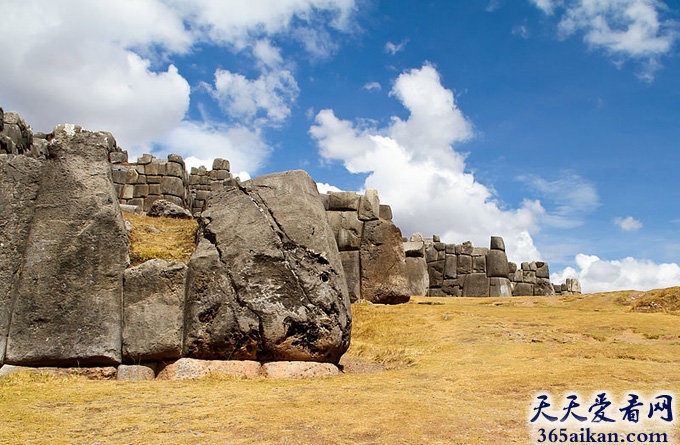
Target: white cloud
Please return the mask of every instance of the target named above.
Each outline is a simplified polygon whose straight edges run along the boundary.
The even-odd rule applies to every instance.
[[[534,5],[540,9],[545,13],[549,15],[552,15],[554,11],[556,2],[552,0],[530,0]]]
[[[643,227],[642,221],[637,220],[631,216],[629,216],[624,218],[620,217],[616,217],[613,222],[617,225],[624,231],[637,231]]]
[[[599,197],[595,188],[591,183],[580,176],[571,172],[563,171],[558,179],[550,181],[537,176],[521,176],[517,179],[527,184],[532,194],[544,199],[544,205],[550,205],[549,209],[542,216],[542,222],[548,225],[560,228],[574,228],[583,224],[583,216],[599,207]]]
[[[151,67],[151,61],[130,50],[135,47],[139,53],[146,53],[152,45],[158,45],[161,52],[186,52],[191,44],[191,38],[176,15],[167,6],[155,1],[132,1],[95,3],[71,0],[60,2],[22,0],[1,2],[0,11],[5,26],[0,27],[0,41],[7,42],[3,49],[3,61],[0,65],[0,94],[6,107],[13,107],[38,130],[47,131],[63,121],[80,124],[89,129],[112,131],[121,145],[146,143],[170,130],[184,116],[189,104],[189,85],[173,65],[157,68]]]
[[[183,121],[164,138],[161,142],[167,152],[179,154],[183,156],[188,167],[195,167],[202,165],[210,168],[214,159],[219,158],[228,159],[233,168],[249,172],[257,171],[269,154],[271,149],[264,140],[262,134],[257,130],[253,130],[243,126],[228,126],[223,124],[191,121]]]
[[[563,7],[564,11],[560,19],[559,28],[560,35],[565,38],[582,31],[584,40],[590,47],[603,50],[616,59],[635,59],[640,62],[639,78],[646,81],[652,81],[655,73],[661,66],[659,60],[660,56],[670,53],[673,46],[680,36],[677,23],[671,19],[660,18],[660,14],[668,10],[666,4],[659,0],[570,0],[563,3],[549,0],[529,0],[547,14],[553,14],[557,8]],[[616,60],[617,64],[622,61]]]
[[[453,144],[470,139],[473,135],[473,127],[456,105],[452,91],[442,87],[437,69],[427,64],[422,67],[400,74],[390,94],[399,99],[410,112],[407,121],[394,116],[389,126],[382,128],[371,125],[360,125],[337,118],[332,110],[322,110],[317,115],[315,124],[309,132],[318,142],[320,155],[327,160],[340,160],[351,173],[369,173],[364,186],[379,190],[381,202],[392,205],[395,221],[407,236],[417,231],[427,234],[439,234],[448,242],[462,242],[469,239],[477,246],[488,246],[490,234],[504,236],[509,255],[514,261],[540,260],[540,255],[533,243],[531,232],[537,230],[537,220],[544,211],[538,201],[525,201],[519,209],[502,210],[490,190],[475,180],[473,175],[465,171],[464,157],[453,149]]]
[[[389,42],[389,41],[386,43],[384,48],[386,53],[391,54],[389,55],[394,55],[399,52],[400,52],[404,49],[408,42],[408,39],[404,40],[398,44],[394,44],[393,42]]]
[[[368,82],[370,83],[366,83],[362,88],[369,91],[381,91],[382,89],[382,87],[380,83],[376,82]]]
[[[176,151],[173,136],[190,134],[217,150],[204,159],[221,156],[221,151],[231,149],[234,140],[247,139],[249,146],[260,147],[255,153],[266,154],[269,150],[260,130],[263,125],[276,125],[287,117],[298,93],[297,83],[280,50],[271,42],[285,32],[290,39],[300,29],[311,39],[320,35],[330,40],[329,29],[344,31],[352,29],[351,15],[355,8],[354,0],[232,0],[226,3],[207,0],[124,0],[113,2],[93,2],[85,0],[8,0],[0,2],[0,17],[4,18],[0,32],[0,41],[5,42],[0,70],[0,94],[5,108],[18,111],[37,131],[50,131],[56,124],[67,122],[80,124],[89,129],[112,131],[121,146],[135,153],[166,143],[169,150]],[[232,123],[232,128],[217,128],[210,122],[198,123],[184,120],[189,106],[191,90],[188,82],[172,63],[176,56],[189,57],[199,44],[216,45],[234,53],[246,50],[253,57],[262,74],[259,78],[250,79],[232,69],[220,70],[213,90]],[[251,169],[256,164],[247,156],[241,155],[245,168]],[[323,48],[311,49],[318,52],[328,50],[329,42]],[[224,138],[225,145],[221,147],[214,142]]]
[[[563,282],[567,278],[578,278],[581,283],[583,292],[588,293],[621,290],[638,290],[643,291],[680,285],[680,266],[675,263],[669,263],[657,264],[651,261],[637,259],[629,257],[619,260],[603,260],[594,255],[578,254],[575,259],[578,269],[569,267],[560,272],[551,274],[551,281],[556,282]]]
[[[218,101],[222,109],[230,116],[243,119],[251,124],[257,120],[260,125],[269,124],[278,124],[287,118],[290,113],[290,107],[299,93],[299,89],[294,77],[289,70],[276,70],[263,73],[256,79],[251,80],[240,74],[231,72],[227,70],[217,70],[215,74],[215,83],[211,93]]]
[[[342,191],[341,189],[337,187],[327,183],[322,183],[318,182],[316,183],[318,191],[320,194],[324,194],[330,191],[333,192],[338,192]]]

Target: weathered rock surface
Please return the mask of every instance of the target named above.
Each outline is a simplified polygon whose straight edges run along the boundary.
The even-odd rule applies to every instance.
[[[182,352],[184,313],[185,283],[187,266],[179,261],[170,262],[159,259],[152,259],[138,266],[126,269],[124,276],[123,311],[123,332],[122,336],[123,360],[129,363],[179,358]]]
[[[117,372],[116,368],[111,366],[103,367],[73,367],[69,368],[53,367],[37,367],[19,366],[6,364],[0,368],[0,377],[8,376],[12,374],[25,372],[30,373],[44,373],[59,376],[77,376],[84,377],[91,380],[111,380],[116,378]]]
[[[148,216],[157,217],[165,217],[185,219],[192,219],[192,213],[182,207],[175,204],[164,199],[159,199],[154,201],[147,213]]]
[[[9,328],[14,289],[19,276],[34,210],[34,203],[37,196],[43,163],[29,157],[18,155],[0,155],[0,365],[4,362],[5,347]]]
[[[120,364],[117,369],[117,380],[124,381],[138,381],[155,380],[155,365],[128,365]]]
[[[260,375],[261,366],[259,362],[247,360],[200,360],[189,358],[182,358],[174,362],[168,364],[159,371],[156,378],[159,380],[181,380],[196,379],[208,376],[210,374],[219,374],[228,376],[256,378]]]
[[[489,279],[490,284],[489,291],[489,297],[499,297],[512,296],[512,289],[510,280],[506,278],[494,277]]]
[[[312,361],[337,363],[349,345],[351,322],[350,302],[340,257],[314,182],[304,171],[295,171],[259,177],[242,185],[214,191],[206,209],[201,215],[203,237],[189,264],[184,352],[187,356],[204,359],[236,359],[266,361]]]
[[[422,296],[426,295],[429,287],[429,277],[427,263],[423,257],[407,257],[405,261],[407,282],[409,286],[409,294],[415,296]]]
[[[351,302],[357,302],[361,297],[361,280],[360,257],[359,251],[341,251],[340,253],[350,299]]]
[[[128,240],[111,177],[108,152],[116,143],[107,134],[87,132],[70,124],[56,128],[40,179],[30,232],[27,242],[21,274],[16,283],[16,294],[7,343],[5,362],[18,365],[59,365],[118,364],[121,359],[121,312],[123,273],[128,261]]]
[[[284,379],[293,379],[310,378],[334,376],[339,375],[340,371],[336,365],[329,363],[299,362],[292,362],[280,361],[265,363],[262,365],[261,372],[262,376],[267,378]]]
[[[489,279],[484,273],[473,273],[466,276],[465,278],[463,290],[463,296],[468,297],[488,297],[490,284]]]
[[[397,304],[409,301],[410,293],[406,277],[405,253],[403,249],[401,232],[392,222],[385,220],[365,221],[361,249],[361,271],[362,275],[361,286],[362,298],[374,303],[389,304]]]

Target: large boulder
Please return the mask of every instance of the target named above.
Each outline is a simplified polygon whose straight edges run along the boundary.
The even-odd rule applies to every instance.
[[[407,257],[405,262],[406,266],[406,273],[409,289],[409,294],[416,296],[426,296],[430,285],[427,263],[423,257]]]
[[[138,266],[127,269],[124,276],[122,345],[124,362],[137,363],[141,361],[153,361],[180,358],[182,351],[184,312],[184,296],[187,265],[178,261],[171,262],[159,259],[152,259]]]
[[[362,298],[374,303],[389,304],[406,303],[410,298],[410,292],[406,276],[406,266],[401,231],[390,221],[379,219],[365,222],[361,246],[361,290]]]
[[[233,359],[267,361],[312,361],[337,363],[349,345],[351,325],[351,308],[340,256],[314,181],[304,171],[294,171],[259,177],[241,184],[214,191],[199,221],[202,229],[201,240],[189,264],[186,306],[184,355],[202,359]]]
[[[468,297],[489,297],[490,279],[483,273],[473,273],[466,276],[464,281],[463,290],[463,296]]]
[[[351,302],[355,302],[361,299],[361,280],[360,257],[359,251],[341,251],[340,253],[350,299]]]
[[[27,242],[39,187],[39,179],[42,171],[43,163],[23,155],[13,155],[1,154],[0,159],[0,310],[0,365],[4,360],[5,349],[11,316],[11,311],[15,285],[19,277],[25,249]]]
[[[30,232],[27,240],[21,274],[17,277],[13,311],[7,342],[5,362],[13,365],[70,366],[119,364],[121,360],[121,326],[123,274],[128,262],[128,239],[111,176],[108,154],[116,146],[109,134],[88,132],[71,124],[56,127],[40,179]]]

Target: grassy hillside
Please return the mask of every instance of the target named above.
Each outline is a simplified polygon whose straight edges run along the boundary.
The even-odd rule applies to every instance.
[[[129,233],[130,245],[130,257],[132,265],[137,265],[154,258],[160,258],[166,260],[176,260],[188,263],[195,249],[195,240],[198,227],[196,220],[190,220],[171,218],[162,218],[123,212],[124,219],[130,222],[132,229]]]
[[[588,397],[597,389],[621,397],[633,390],[642,394],[668,390],[680,396],[680,320],[670,309],[652,313],[635,311],[651,305],[638,303],[645,300],[676,307],[680,288],[647,293],[623,292],[562,297],[482,298],[416,298],[411,303],[398,306],[354,305],[354,327],[351,348],[343,359],[349,373],[339,377],[291,381],[247,380],[213,376],[199,381],[151,382],[96,382],[73,378],[20,375],[0,379],[0,443],[111,443],[348,444],[477,444],[530,443],[526,421],[537,390],[548,390],[561,397],[574,390]]]

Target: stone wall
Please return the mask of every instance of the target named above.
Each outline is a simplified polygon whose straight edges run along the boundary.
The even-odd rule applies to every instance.
[[[159,199],[167,200],[188,210],[196,216],[205,208],[205,204],[212,189],[222,187],[225,180],[233,179],[229,170],[229,161],[221,159],[215,159],[213,163],[213,169],[209,171],[204,167],[192,168],[190,175],[186,170],[184,160],[180,155],[172,154],[168,155],[167,159],[160,159],[146,153],[134,163],[129,163],[126,152],[111,152],[112,173],[113,179],[120,204],[138,206],[143,212],[148,212],[154,202]]]
[[[518,268],[516,264],[508,261],[502,237],[492,236],[489,248],[474,247],[470,241],[459,244],[448,244],[441,242],[440,237],[436,235],[427,240],[417,232],[408,240],[404,240],[404,250],[406,255],[409,284],[415,295],[442,296],[476,296],[480,297],[497,296],[548,296],[560,294],[580,293],[580,285],[576,279],[568,279],[564,285],[553,285],[550,280],[548,263],[543,262],[525,262]]]
[[[405,258],[401,240],[401,231],[392,222],[392,212],[389,206],[380,204],[377,190],[369,189],[363,195],[351,192],[330,192],[321,196],[326,209],[326,213],[340,253],[347,281],[350,297],[353,302],[362,299],[376,303],[394,304],[408,301],[411,294],[408,288]]]

